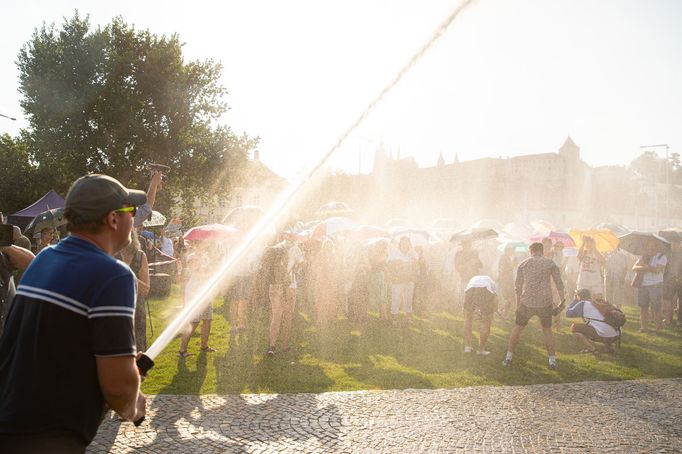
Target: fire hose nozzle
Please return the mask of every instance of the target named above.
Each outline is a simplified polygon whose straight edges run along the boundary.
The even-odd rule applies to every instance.
[[[148,371],[154,366],[154,361],[149,357],[143,354],[136,360],[136,364],[142,376],[146,376]],[[134,425],[137,427],[146,419],[143,415],[142,417],[137,420],[133,421]]]

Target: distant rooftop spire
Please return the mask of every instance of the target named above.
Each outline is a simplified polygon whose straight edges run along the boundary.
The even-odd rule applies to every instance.
[[[559,154],[575,160],[580,160],[580,149],[568,135],[564,143],[559,149]]]
[[[445,165],[445,161],[444,160],[442,151],[440,151],[437,161],[437,167],[442,167]]]

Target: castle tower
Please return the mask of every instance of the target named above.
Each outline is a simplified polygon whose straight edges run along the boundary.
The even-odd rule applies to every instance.
[[[559,155],[564,156],[568,162],[578,162],[580,159],[580,149],[574,142],[569,135],[563,145],[559,149]]]

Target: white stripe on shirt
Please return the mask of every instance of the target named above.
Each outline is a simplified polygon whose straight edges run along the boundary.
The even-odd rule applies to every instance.
[[[71,304],[40,294],[26,291],[26,290],[17,290],[16,294],[25,296],[47,302],[51,303],[68,310],[80,315],[84,316],[88,316],[87,312],[75,307]]]

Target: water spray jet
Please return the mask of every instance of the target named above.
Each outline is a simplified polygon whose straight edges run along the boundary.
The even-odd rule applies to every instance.
[[[248,232],[244,238],[228,256],[193,298],[164,330],[138,361],[138,366],[144,375],[154,365],[153,359],[159,355],[188,321],[208,303],[225,283],[229,275],[246,256],[260,239],[271,231],[273,226],[280,226],[284,221],[287,212],[293,206],[305,183],[317,175],[319,171],[343,144],[354,130],[360,125],[376,106],[401,80],[415,65],[432,45],[439,39],[452,23],[474,0],[464,0],[451,12],[435,31],[429,39],[402,68],[388,85],[383,88],[358,117],[340,136],[336,142],[314,165],[297,177],[278,197],[274,204]],[[138,426],[144,418],[134,423]]]

